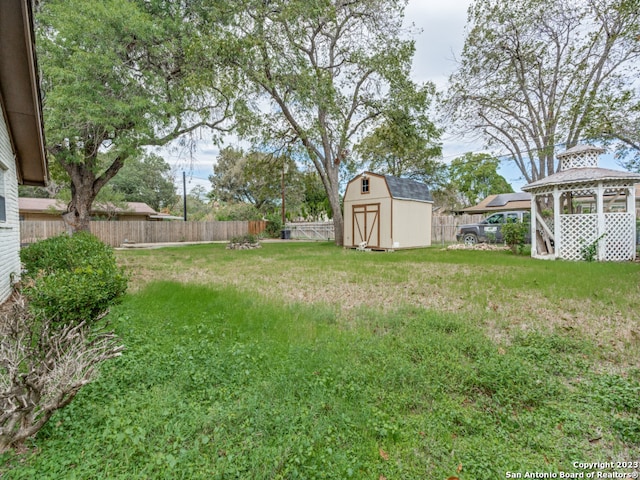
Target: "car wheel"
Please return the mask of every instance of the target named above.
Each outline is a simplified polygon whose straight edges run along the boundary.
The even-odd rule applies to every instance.
[[[468,233],[463,236],[463,243],[466,245],[474,245],[478,243],[477,236],[472,233]]]

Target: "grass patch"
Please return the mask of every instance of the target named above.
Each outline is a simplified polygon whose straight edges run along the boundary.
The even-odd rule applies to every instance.
[[[535,262],[503,253],[420,251],[370,255],[313,244],[266,245],[259,251],[230,251],[215,246],[121,253],[121,261],[133,270],[136,292],[113,310],[111,320],[128,347],[124,356],[105,365],[100,379],[87,387],[41,431],[27,455],[3,455],[2,478],[405,478],[504,479],[506,471],[573,471],[574,461],[629,461],[640,457],[640,371],[626,363],[636,345],[630,337],[615,346],[579,325],[594,318],[588,308],[613,308],[625,320],[638,273],[636,265],[587,264],[599,281],[585,277],[585,264]],[[433,293],[445,303],[459,299],[461,308],[436,308],[422,300]],[[574,324],[550,321],[551,313],[573,319]],[[544,297],[541,304],[522,303],[522,299]],[[386,299],[395,298],[389,305],[380,305],[375,292]],[[550,318],[535,315],[543,302]],[[357,299],[343,307],[342,299],[351,296]]]
[[[428,308],[441,312],[464,314],[467,320],[481,327],[494,341],[503,342],[523,331],[574,332],[589,339],[597,346],[603,361],[599,368],[612,369],[640,364],[640,327],[637,313],[640,309],[640,269],[638,263],[595,263],[535,260],[505,252],[480,252],[432,248],[391,253],[359,252],[337,248],[330,243],[266,243],[262,249],[251,251],[226,251],[223,244],[155,250],[119,252],[119,259],[133,274],[132,292],[157,279],[171,279],[179,282],[234,287],[249,293],[257,293],[279,302],[330,305],[337,313],[341,324],[349,325],[362,307],[386,312],[405,305]]]

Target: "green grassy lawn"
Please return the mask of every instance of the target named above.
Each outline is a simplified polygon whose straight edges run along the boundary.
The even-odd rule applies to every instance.
[[[140,478],[239,478],[472,479],[504,479],[509,472],[589,472],[573,467],[574,462],[640,461],[640,265],[534,261],[505,252],[444,251],[437,248],[390,253],[356,252],[326,244],[292,243],[267,244],[254,251],[230,251],[219,245],[118,252],[118,259],[133,273],[130,294],[110,313],[111,322],[128,348],[123,356],[104,365],[100,379],[82,390],[72,404],[56,414],[22,455],[6,454],[0,460],[2,478]]]

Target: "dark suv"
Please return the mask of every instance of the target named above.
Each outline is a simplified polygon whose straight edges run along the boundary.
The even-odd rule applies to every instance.
[[[530,224],[530,211],[508,211],[495,213],[488,217],[478,223],[462,225],[458,227],[456,234],[457,241],[461,241],[468,245],[472,245],[481,242],[503,242],[503,238],[501,232],[502,225],[508,222],[522,222]],[[531,240],[530,229],[525,241],[529,244]]]

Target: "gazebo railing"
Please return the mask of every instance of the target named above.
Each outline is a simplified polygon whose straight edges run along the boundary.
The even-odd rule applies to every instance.
[[[627,261],[635,258],[636,242],[636,229],[634,212],[615,212],[613,213],[605,213],[605,230],[606,234],[602,243],[605,249],[604,256],[604,260],[611,261]]]
[[[568,260],[584,260],[583,249],[597,241],[598,258],[607,261],[627,261],[635,258],[636,242],[636,227],[633,212],[613,212],[604,214],[604,225],[600,227],[598,214],[586,214],[576,215],[566,214],[560,215],[560,233],[562,241],[559,253],[560,258]]]
[[[559,254],[560,258],[568,260],[583,260],[582,248],[596,241],[600,235],[598,232],[598,214],[584,214],[578,215],[564,214],[560,216],[560,236],[561,240]]]

